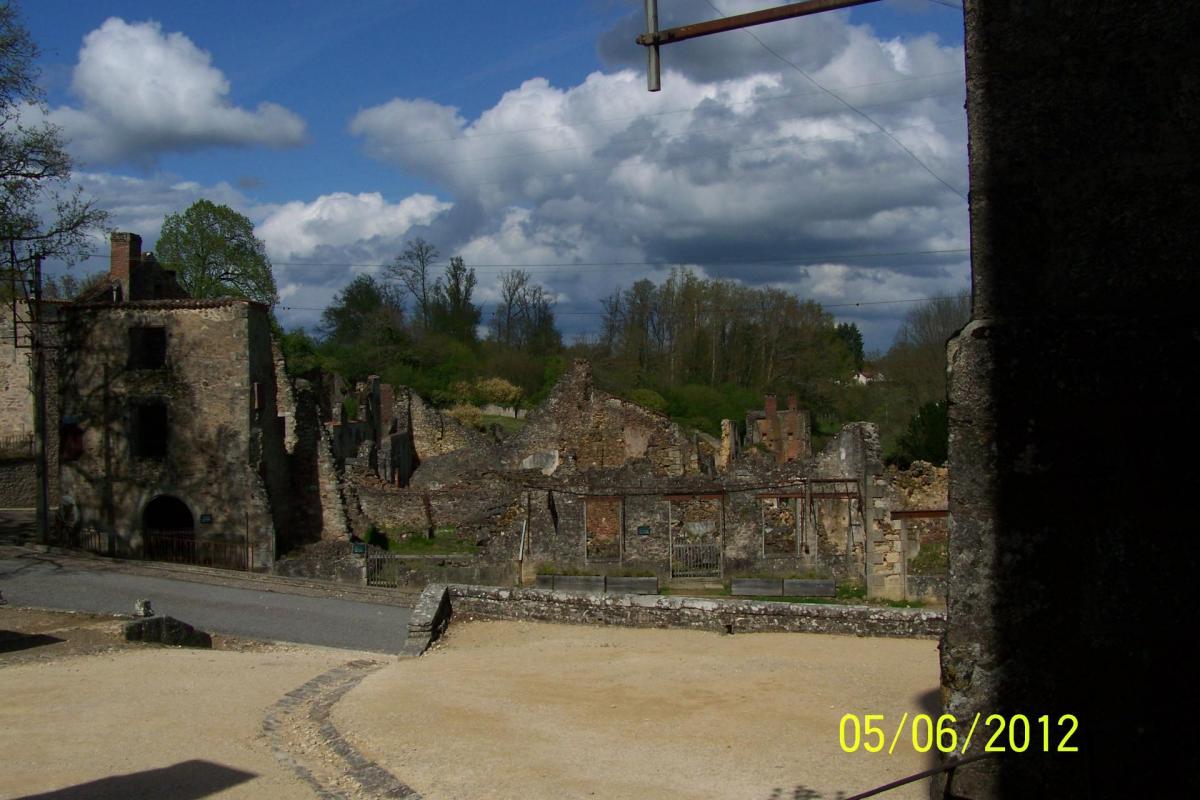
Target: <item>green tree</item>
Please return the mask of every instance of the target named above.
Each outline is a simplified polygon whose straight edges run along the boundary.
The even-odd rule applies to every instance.
[[[466,267],[462,257],[452,257],[443,277],[437,280],[434,286],[431,313],[432,328],[459,341],[473,343],[477,338],[476,330],[481,318],[481,309],[472,303],[472,294],[476,284],[475,270]]]
[[[157,258],[161,262],[176,269],[180,285],[194,297],[203,298],[230,296],[242,297],[272,306],[279,300],[271,264],[262,241],[255,236],[253,225],[248,218],[228,207],[201,198],[183,213],[166,215],[157,244]]]
[[[332,362],[332,366],[355,380],[373,372],[377,373],[404,357],[408,348],[408,336],[405,328],[403,304],[396,290],[388,284],[377,281],[371,276],[363,274],[358,276],[338,293],[322,315],[319,331],[324,338],[320,351]]]
[[[909,390],[916,406],[945,399],[946,390],[946,345],[949,338],[970,319],[970,298],[965,295],[934,298],[915,307],[906,315],[898,331],[892,347],[886,355],[881,367],[888,381],[905,385]]]
[[[839,323],[835,329],[837,337],[845,345],[853,360],[855,370],[860,372],[863,368],[865,359],[863,339],[862,334],[855,323]]]
[[[70,264],[84,256],[88,247],[87,233],[104,225],[107,215],[81,196],[80,190],[70,184],[72,163],[59,130],[47,122],[32,124],[21,116],[31,108],[44,109],[43,96],[37,84],[37,70],[33,66],[39,51],[20,21],[16,3],[0,1],[0,246],[6,266],[27,273],[36,258],[58,258]],[[39,209],[53,207],[52,219],[44,219]]]
[[[906,432],[899,437],[894,460],[899,462],[902,467],[907,467],[912,461],[921,460],[940,465],[946,463],[948,452],[948,418],[947,405],[944,400],[924,404],[910,420]]]

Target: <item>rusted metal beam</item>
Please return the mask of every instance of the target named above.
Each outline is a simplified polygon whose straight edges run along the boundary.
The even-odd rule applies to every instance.
[[[931,518],[944,518],[948,517],[948,509],[920,509],[918,510],[893,510],[891,513],[891,519],[908,519]]]
[[[807,0],[801,2],[668,29],[661,31],[648,31],[638,36],[635,43],[648,47],[654,47],[708,35],[834,10],[867,4],[878,0]]]

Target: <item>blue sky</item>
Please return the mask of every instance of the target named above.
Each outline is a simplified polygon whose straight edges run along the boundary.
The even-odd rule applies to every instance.
[[[111,212],[113,227],[140,233],[151,250],[163,217],[203,197],[233,206],[253,220],[275,264],[284,325],[313,325],[336,291],[359,271],[376,272],[416,235],[478,267],[480,301],[490,302],[499,272],[511,265],[525,266],[557,296],[561,327],[570,335],[594,331],[600,298],[641,277],[659,280],[675,265],[753,285],[777,285],[826,304],[840,319],[858,322],[870,348],[886,348],[908,304],[890,302],[963,290],[968,279],[961,11],[927,0],[894,0],[753,29],[761,43],[738,31],[663,48],[663,91],[645,92],[644,52],[631,41],[642,26],[641,0],[448,4],[398,0],[180,3],[25,1],[21,15],[40,49],[45,112],[67,135],[81,186]],[[765,7],[757,0],[660,0],[662,27]],[[73,268],[84,273],[104,268],[104,244],[96,243],[101,257]]]

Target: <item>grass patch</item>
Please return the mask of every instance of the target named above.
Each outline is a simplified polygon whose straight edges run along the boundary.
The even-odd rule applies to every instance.
[[[398,530],[374,531],[368,535],[368,542],[386,548],[390,553],[414,555],[471,554],[479,550],[475,542],[459,536],[455,528],[450,526],[436,528],[433,539],[427,537],[424,531],[409,529]]]
[[[838,583],[835,588],[836,596],[837,600],[862,600],[866,598],[866,588],[865,584],[854,582],[849,582],[845,583]]]
[[[948,573],[948,542],[944,540],[923,543],[916,557],[909,562],[908,573],[914,575],[940,575]]]

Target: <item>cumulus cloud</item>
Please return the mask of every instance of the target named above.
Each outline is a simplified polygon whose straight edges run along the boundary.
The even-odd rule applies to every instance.
[[[229,100],[230,84],[222,72],[212,64],[212,57],[180,32],[164,33],[157,22],[129,23],[114,16],[85,36],[73,74],[72,89],[82,105],[57,107],[48,113],[50,121],[61,127],[69,140],[72,153],[82,164],[100,164],[129,160],[152,162],[157,154],[219,146],[239,147],[252,146],[288,147],[303,143],[306,125],[298,115],[279,105],[265,101],[252,110],[233,105]]]
[[[309,257],[322,246],[339,248],[379,239],[384,246],[395,250],[395,243],[415,225],[424,225],[452,206],[430,195],[418,194],[410,196],[395,204],[389,203],[378,193],[349,194],[340,192],[321,196],[311,202],[289,202],[274,209],[256,229],[272,256],[280,260]]]
[[[600,41],[600,51],[614,67],[629,63],[636,68],[594,73],[577,85],[560,89],[540,77],[526,81],[474,118],[429,100],[398,98],[358,113],[349,124],[369,155],[438,186],[458,204],[470,204],[479,211],[455,226],[442,217],[439,242],[477,264],[571,265],[532,271],[576,310],[596,309],[598,299],[642,276],[660,277],[673,265],[691,265],[711,276],[788,288],[837,308],[837,314],[878,332],[874,346],[886,346],[886,330],[908,307],[851,304],[946,293],[965,287],[968,270],[965,190],[967,185],[962,47],[944,45],[933,35],[884,39],[834,13],[759,28],[762,41],[812,78],[805,76],[745,36],[710,37],[712,51],[670,46],[661,94],[645,91],[644,56],[631,42],[641,26],[640,6]],[[706,18],[702,3],[681,3],[677,23]],[[495,275],[481,268],[480,292],[490,297]],[[730,15],[755,6],[749,1],[722,5]]]

